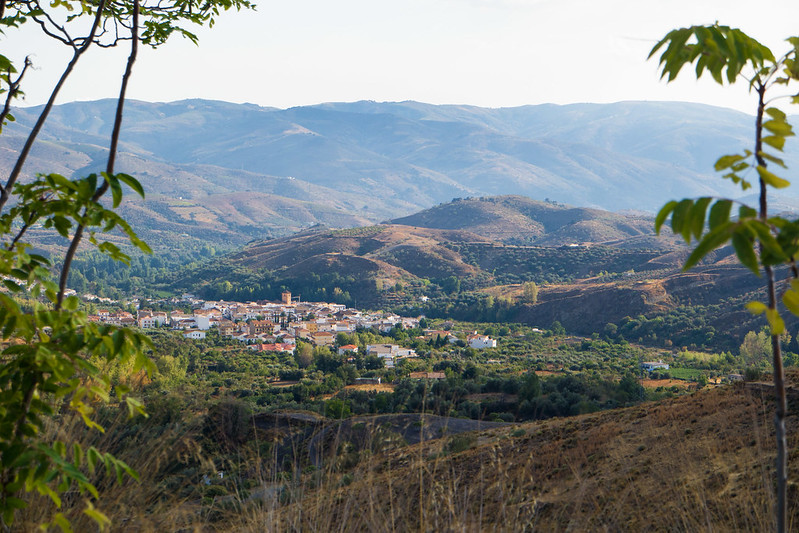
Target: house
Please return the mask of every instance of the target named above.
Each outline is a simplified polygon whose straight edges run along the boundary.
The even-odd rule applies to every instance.
[[[287,344],[296,345],[296,338],[292,335],[285,333],[287,334],[279,335],[282,339],[282,343]]]
[[[495,348],[497,345],[497,341],[493,339],[486,335],[473,334],[467,337],[467,343],[469,347],[476,349]]]
[[[256,335],[264,333],[271,334],[276,330],[276,325],[274,322],[266,320],[251,320],[249,323],[249,333],[252,335]]]
[[[669,369],[669,364],[661,361],[656,362],[645,362],[641,363],[641,367],[646,371],[650,372],[656,369]]]
[[[259,343],[248,346],[249,349],[256,351],[281,352],[282,353],[293,353],[295,346],[281,343]]]
[[[345,332],[350,333],[355,331],[355,327],[354,323],[344,320],[346,321],[338,321],[333,324],[333,332]]]
[[[137,321],[140,328],[156,328],[156,323],[155,318],[148,312],[139,312]]]
[[[360,377],[355,379],[355,383],[358,384],[380,384],[381,382],[381,378],[379,377],[368,378],[366,377]]]
[[[190,339],[206,339],[206,331],[201,330],[197,329],[188,329],[183,332],[183,336]]]
[[[386,368],[394,368],[395,359],[409,357],[416,357],[417,355],[414,350],[407,348],[403,348],[397,345],[391,344],[375,344],[366,346],[366,356],[375,356],[382,359]]]
[[[137,323],[140,328],[156,328],[168,323],[169,319],[167,313],[161,312],[139,311],[137,314]]]
[[[238,326],[234,322],[227,320],[222,320],[219,324],[219,332],[221,336],[231,336],[235,333],[239,331]]]
[[[399,347],[398,345],[388,344],[370,344],[366,346],[366,354],[379,357],[394,357]]]
[[[312,333],[310,336],[311,341],[317,346],[332,346],[335,341],[335,335],[331,332],[317,331],[319,332]]]
[[[169,315],[165,312],[153,312],[151,316],[155,319],[156,327],[159,327],[169,323]]]
[[[297,327],[299,328],[294,328],[294,334],[296,338],[300,338],[302,339],[306,338],[310,338],[311,334],[312,334],[311,331],[303,327]]]
[[[357,353],[358,351],[358,347],[359,346],[350,344],[348,345],[344,345],[338,348],[338,353],[339,355],[343,355],[349,352],[350,353]]]

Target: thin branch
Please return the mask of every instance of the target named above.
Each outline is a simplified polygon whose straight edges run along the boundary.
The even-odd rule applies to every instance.
[[[31,15],[31,17],[40,27],[45,34],[69,46],[75,50],[80,47],[79,40],[72,38],[64,26],[58,24],[55,21],[46,10],[41,8],[38,1],[33,3],[40,13],[39,15]],[[51,31],[47,24],[49,23],[56,31]]]
[[[0,130],[10,112],[11,102],[17,95],[19,92],[19,88],[22,80],[27,70],[32,64],[29,56],[27,56],[24,61],[24,65],[22,70],[14,81],[11,78],[11,71],[8,72],[8,80],[9,86],[5,103],[2,112],[0,112]]]
[[[36,216],[35,212],[31,214],[29,220],[22,227],[18,233],[14,238],[7,246],[7,251],[13,251],[13,250],[18,242],[24,235],[28,229],[32,226],[32,222]]]
[[[109,177],[114,174],[115,163],[118,147],[118,143],[123,117],[124,104],[129,80],[132,75],[132,69],[137,57],[138,49],[138,30],[139,0],[133,0],[133,27],[131,31],[131,49],[128,59],[125,72],[123,75],[112,132],[106,171]],[[64,298],[68,276],[72,261],[79,245],[86,225],[81,222],[77,228],[64,259],[59,282],[59,291],[57,296],[56,309],[60,309]],[[92,203],[97,202],[109,188],[109,181],[107,177],[91,198]],[[84,218],[86,215],[86,209],[84,209]]]
[[[34,143],[55,103],[58,94],[80,58],[89,47],[100,24],[107,0],[100,0],[88,38],[80,48],[76,49],[71,60],[59,79],[37,121],[30,133],[21,151],[5,185],[0,192],[0,211],[4,207],[10,196],[10,190],[18,179],[20,174]]]
[[[775,510],[778,533],[784,533],[787,529],[787,444],[785,420],[787,409],[784,369],[780,343],[780,335],[772,332],[771,339],[772,349],[773,379],[776,401],[776,410],[774,420],[777,446],[776,473],[777,496]],[[755,152],[757,163],[765,168],[768,164],[761,155],[762,151],[762,140],[763,118],[765,110],[765,94],[767,86],[760,83],[757,88],[758,102],[756,121]],[[767,282],[768,300],[768,308],[775,311],[777,307],[777,301],[775,277],[773,267],[769,265],[764,265],[764,271]],[[760,208],[759,217],[763,222],[767,222],[767,185],[761,176],[760,181]],[[761,257],[763,253],[763,245],[761,241],[760,247]]]

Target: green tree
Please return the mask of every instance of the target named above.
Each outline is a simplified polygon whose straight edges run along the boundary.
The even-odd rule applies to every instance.
[[[536,283],[531,281],[524,283],[522,287],[522,300],[526,303],[532,304],[536,304],[538,300],[538,293],[539,291]]]
[[[773,374],[777,404],[775,419],[777,446],[777,496],[776,515],[777,531],[784,532],[787,526],[787,447],[785,420],[787,407],[780,337],[786,328],[779,312],[774,267],[778,265],[790,265],[790,282],[782,297],[782,302],[789,311],[799,316],[799,271],[794,263],[799,250],[799,222],[769,215],[767,195],[769,187],[777,189],[788,187],[791,183],[773,173],[769,165],[786,168],[780,156],[787,138],[795,135],[783,111],[771,105],[774,90],[785,89],[799,80],[799,37],[790,37],[784,55],[776,57],[771,50],[740,30],[716,24],[711,26],[696,26],[672,30],[652,48],[650,58],[662,50],[659,60],[662,76],[672,82],[686,65],[693,65],[697,79],[707,72],[720,85],[744,81],[757,99],[752,149],[720,157],[714,168],[745,191],[752,186],[748,176],[754,170],[759,195],[756,207],[726,198],[705,197],[668,202],[657,214],[655,226],[658,232],[670,216],[672,230],[689,242],[695,239],[697,243],[683,268],[691,268],[713,250],[731,243],[739,261],[756,275],[766,277],[767,302],[752,301],[746,306],[754,314],[764,314],[770,327]],[[799,103],[799,94],[791,97],[792,103]],[[731,216],[733,206],[737,206],[737,217]]]
[[[79,310],[77,297],[67,295],[67,280],[76,251],[85,240],[111,259],[129,263],[130,257],[103,235],[119,229],[134,247],[149,253],[149,248],[115,211],[124,197],[123,185],[142,197],[145,193],[136,178],[116,171],[116,158],[127,86],[141,44],[159,47],[174,33],[196,40],[185,24],[211,24],[222,9],[249,7],[248,0],[114,0],[59,0],[48,4],[36,1],[0,2],[0,31],[8,33],[32,20],[49,37],[69,47],[73,53],[15,159],[12,169],[0,185],[0,276],[7,292],[0,294],[0,330],[5,341],[0,356],[0,525],[6,531],[13,525],[16,510],[27,506],[31,492],[48,496],[57,510],[49,523],[67,531],[71,525],[60,509],[64,492],[84,496],[84,512],[103,528],[110,522],[92,501],[100,495],[91,478],[101,466],[121,482],[124,475],[137,476],[125,463],[93,447],[84,450],[79,443],[52,439],[45,427],[45,419],[68,416],[69,412],[81,417],[88,429],[103,430],[94,417],[94,405],[114,399],[126,403],[131,414],[143,412],[141,404],[127,395],[128,389],[113,382],[96,361],[131,366],[133,371],[154,368],[142,349],[151,345],[147,337],[125,329],[93,323]],[[92,48],[113,47],[123,43],[130,47],[122,76],[104,172],[70,179],[57,174],[23,175],[23,169],[62,88],[85,53]],[[33,63],[27,58],[19,71],[8,57],[0,55],[0,92],[5,100],[0,113],[0,126],[12,121],[11,104],[22,92],[24,76]],[[47,258],[33,252],[27,231],[36,224],[62,237],[63,254]]]
[[[351,415],[351,409],[349,403],[341,399],[333,398],[325,403],[325,417],[336,419],[344,419]]]
[[[764,330],[758,333],[750,331],[746,334],[742,343],[739,349],[739,353],[746,367],[762,369],[763,363],[767,361],[771,354],[771,342],[770,335]]]
[[[299,341],[297,341],[294,354],[295,360],[297,364],[300,368],[308,368],[313,362],[313,348],[310,344]]]

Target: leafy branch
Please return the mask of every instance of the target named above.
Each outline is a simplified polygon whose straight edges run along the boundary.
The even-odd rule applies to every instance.
[[[735,218],[731,216],[733,202],[729,199],[699,198],[667,202],[656,215],[655,228],[658,233],[670,216],[672,230],[688,243],[697,241],[684,266],[685,270],[693,267],[714,250],[731,243],[739,262],[759,277],[762,270],[766,280],[768,303],[750,302],[746,307],[755,314],[764,314],[770,326],[774,385],[777,404],[775,423],[777,439],[777,500],[775,512],[777,531],[784,532],[787,526],[787,444],[785,422],[787,407],[783,362],[779,338],[785,331],[785,324],[779,312],[774,267],[788,264],[792,279],[782,294],[781,301],[791,313],[799,316],[799,272],[795,261],[799,248],[799,222],[768,216],[768,190],[788,187],[790,182],[771,171],[769,164],[785,169],[786,165],[781,157],[787,138],[795,135],[785,113],[776,107],[768,107],[767,93],[774,88],[799,81],[799,37],[786,39],[792,48],[778,58],[766,47],[740,30],[717,24],[676,29],[670,32],[652,48],[649,59],[662,50],[659,60],[662,78],[673,81],[685,65],[694,65],[697,79],[707,71],[720,86],[743,79],[757,98],[753,149],[720,157],[714,168],[745,191],[753,185],[748,178],[753,169],[757,176],[759,192],[757,208],[741,204]],[[792,103],[799,103],[799,93],[791,97]]]

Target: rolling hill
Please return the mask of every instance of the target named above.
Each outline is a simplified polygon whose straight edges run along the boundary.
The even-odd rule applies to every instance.
[[[460,199],[380,225],[338,230],[318,228],[287,237],[252,242],[238,252],[205,267],[179,273],[171,289],[191,291],[210,299],[276,299],[285,287],[309,300],[330,300],[363,307],[394,307],[409,313],[474,320],[518,322],[546,328],[557,321],[574,333],[589,335],[605,330],[607,324],[629,324],[629,333],[652,341],[667,334],[682,346],[712,342],[717,350],[736,346],[749,329],[758,329],[757,319],[746,312],[742,304],[762,290],[762,281],[731,260],[732,249],[724,248],[710,254],[704,263],[685,273],[681,268],[689,250],[672,235],[654,236],[651,219],[638,215],[623,215],[595,209],[577,208],[515,196]],[[534,305],[522,299],[522,284],[532,281],[538,284],[538,298]],[[668,321],[644,322],[676,312]],[[728,335],[714,338],[721,329]]]
[[[383,103],[371,102],[338,103],[283,109],[201,100],[168,103],[128,102],[121,141],[119,169],[139,177],[149,194],[147,201],[130,208],[138,213],[144,235],[172,230],[205,240],[241,244],[252,239],[285,235],[318,224],[334,227],[351,227],[401,217],[455,198],[518,194],[539,200],[611,210],[655,210],[671,197],[716,194],[737,197],[738,191],[712,174],[712,162],[720,155],[746,148],[751,118],[742,113],[696,104],[653,102],[624,102],[613,104],[540,105],[498,109],[424,104],[416,102]],[[100,170],[113,110],[112,100],[57,105],[25,172],[56,172],[69,176]],[[9,125],[0,139],[0,168],[8,168],[39,108],[16,109],[17,122]],[[591,239],[595,228],[586,220],[582,240]],[[783,203],[788,210],[796,203],[787,196]],[[788,157],[789,167],[799,161]],[[532,236],[539,229],[527,227]]]

